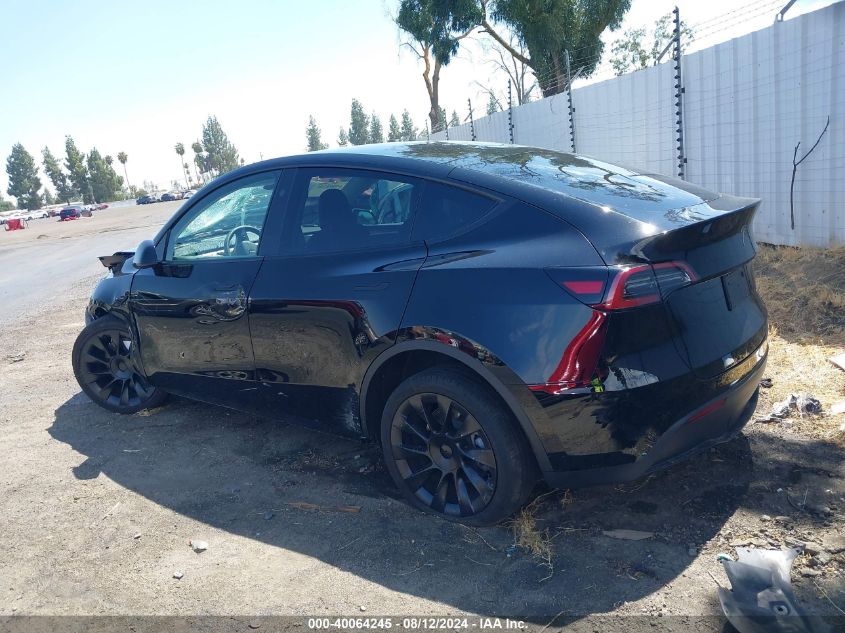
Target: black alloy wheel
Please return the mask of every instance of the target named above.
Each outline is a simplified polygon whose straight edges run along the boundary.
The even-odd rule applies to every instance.
[[[432,368],[411,376],[402,382],[389,397],[382,416],[381,437],[383,454],[387,468],[403,496],[415,507],[451,520],[472,525],[490,525],[508,517],[525,502],[537,478],[536,464],[525,439],[512,415],[489,387],[471,374],[451,368]]]
[[[436,512],[456,516],[470,516],[478,513],[489,503],[495,491],[497,478],[497,462],[489,440],[476,419],[457,402],[443,395],[434,393],[421,393],[406,399],[397,410],[391,426],[391,447],[396,466],[403,480],[419,501]]]
[[[131,413],[156,406],[164,400],[165,394],[151,385],[135,363],[132,354],[132,340],[128,331],[118,319],[109,316],[95,321],[85,328],[77,339],[73,352],[74,373],[82,389],[94,402],[111,411],[122,413]]]

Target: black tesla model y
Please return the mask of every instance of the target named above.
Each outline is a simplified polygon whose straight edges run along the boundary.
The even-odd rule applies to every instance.
[[[563,487],[632,480],[737,434],[752,414],[767,354],[767,317],[750,269],[756,249],[750,226],[759,201],[712,193],[685,182],[629,170],[577,155],[521,146],[432,142],[365,146],[264,161],[218,177],[185,203],[153,240],[142,242],[136,251],[100,258],[110,271],[94,291],[73,355],[74,373],[87,396],[110,411],[127,414],[160,404],[167,392],[272,417],[291,415],[333,431],[381,443],[387,469],[408,501],[418,508],[470,524],[491,524],[519,509],[538,479]]]

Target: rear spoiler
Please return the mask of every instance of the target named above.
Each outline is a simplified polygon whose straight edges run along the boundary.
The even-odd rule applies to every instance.
[[[115,275],[121,274],[122,268],[127,259],[133,258],[135,252],[117,252],[111,255],[103,256],[98,257],[103,266],[107,268]]]

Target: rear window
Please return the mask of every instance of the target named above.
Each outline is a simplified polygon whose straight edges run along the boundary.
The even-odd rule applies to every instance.
[[[461,232],[483,218],[491,212],[498,201],[464,189],[438,183],[427,183],[420,212],[414,227],[413,239],[433,242],[446,239]]]

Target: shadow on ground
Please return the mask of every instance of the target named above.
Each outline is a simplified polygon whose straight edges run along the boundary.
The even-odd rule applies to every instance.
[[[79,480],[104,475],[153,502],[214,527],[313,557],[389,589],[437,601],[458,609],[488,615],[530,614],[534,621],[545,623],[562,612],[572,616],[606,613],[623,603],[647,596],[685,572],[695,557],[688,551],[710,540],[742,504],[769,514],[787,514],[791,508],[773,492],[770,475],[796,478],[794,463],[812,463],[817,470],[825,468],[815,446],[773,446],[769,462],[753,465],[748,441],[744,436],[668,471],[630,485],[576,491],[574,501],[560,493],[548,493],[536,502],[539,531],[548,530],[555,553],[550,566],[513,545],[513,534],[506,526],[475,530],[421,514],[402,503],[380,463],[378,448],[284,423],[270,421],[176,399],[151,415],[123,417],[101,410],[80,393],[58,408],[49,433],[87,458],[72,470]],[[654,531],[655,538],[637,542],[606,538],[601,531],[618,528]],[[693,603],[697,613],[720,613],[714,590],[710,604]],[[341,512],[340,506],[361,506],[358,512]],[[300,503],[319,505],[322,509],[310,509]]]

